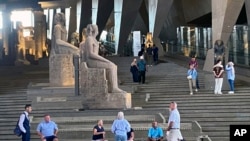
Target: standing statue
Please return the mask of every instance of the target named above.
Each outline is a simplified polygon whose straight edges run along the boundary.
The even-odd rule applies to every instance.
[[[223,63],[225,53],[225,49],[224,42],[221,40],[216,40],[214,46],[214,62],[217,62],[217,60],[221,60]]]
[[[91,68],[105,68],[106,70],[108,82],[108,91],[112,93],[116,93],[125,92],[118,88],[117,70],[117,66],[112,62],[106,59],[99,55],[99,44],[97,40],[96,41],[96,37],[98,34],[98,29],[97,25],[93,25],[89,24],[87,27],[87,38],[85,42],[85,50],[84,50],[86,57],[86,62],[88,67]]]
[[[27,61],[26,58],[26,54],[25,39],[23,33],[23,27],[22,22],[17,22],[17,37],[16,50],[17,48],[16,54],[17,52],[16,57],[16,63],[22,63],[27,65],[31,63]]]
[[[52,42],[51,55],[58,54],[72,54],[79,55],[79,49],[75,46],[67,42],[67,31],[65,25],[65,15],[62,13],[57,13],[54,18],[54,24],[55,24],[53,33]]]

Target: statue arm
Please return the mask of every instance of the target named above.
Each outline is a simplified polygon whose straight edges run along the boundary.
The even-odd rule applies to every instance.
[[[65,48],[66,50],[70,50],[70,52],[72,52],[74,54],[79,55],[80,53],[79,48],[78,48],[71,44],[60,39],[56,39],[56,43],[59,47],[60,48]]]

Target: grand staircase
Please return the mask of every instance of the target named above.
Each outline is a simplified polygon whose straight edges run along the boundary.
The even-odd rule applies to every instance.
[[[191,96],[189,94],[188,83],[186,79],[186,73],[187,69],[170,61],[168,62],[164,61],[156,66],[149,67],[146,77],[146,84],[141,85],[132,82],[132,78],[129,70],[130,64],[133,59],[132,57],[110,57],[109,59],[118,64],[118,72],[120,87],[125,90],[132,93],[132,101],[133,109],[123,110],[125,114],[125,118],[129,120],[135,131],[136,140],[145,140],[149,126],[150,128],[152,120],[157,120],[164,129],[167,127],[166,122],[168,118],[168,106],[171,101],[176,101],[181,115],[181,128],[183,135],[187,141],[196,141],[198,136],[203,135],[207,135],[214,141],[229,141],[229,124],[247,124],[250,120],[249,89],[247,86],[237,85],[235,95],[215,95],[210,91],[204,90],[203,72],[199,71],[199,75],[201,88],[198,92]],[[60,94],[49,97],[45,95],[44,99],[51,98],[44,106],[33,108],[32,117],[32,141],[39,141],[38,137],[35,133],[36,126],[41,121],[44,114],[47,113],[51,114],[52,118],[58,125],[60,130],[59,135],[61,141],[86,141],[91,139],[92,133],[92,128],[96,123],[98,119],[103,119],[107,138],[109,140],[113,140],[113,135],[110,131],[111,124],[116,117],[118,110],[91,110],[81,109],[73,93],[68,93],[64,96],[78,104],[76,107],[66,106],[64,100],[57,100],[63,98]],[[0,140],[16,141],[21,139],[13,135],[12,131],[15,125],[19,115],[23,110],[25,104],[33,102],[27,98],[27,86],[32,84],[48,82],[48,67],[40,66],[31,66],[27,67],[4,67],[0,69],[0,116]]]

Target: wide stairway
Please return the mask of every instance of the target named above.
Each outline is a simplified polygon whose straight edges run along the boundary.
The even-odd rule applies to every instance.
[[[229,141],[229,124],[247,124],[250,120],[249,107],[249,88],[240,85],[236,87],[236,94],[232,95],[215,95],[210,91],[203,90],[204,86],[203,73],[199,71],[201,90],[193,95],[189,96],[188,83],[186,77],[186,73],[187,69],[180,66],[172,62],[167,62],[163,61],[158,65],[150,67],[146,75],[146,84],[141,85],[132,82],[131,75],[129,71],[130,64],[133,58],[129,57],[110,57],[109,59],[118,64],[118,72],[120,87],[125,90],[132,93],[132,104],[135,109],[124,110],[125,116],[130,122],[135,131],[136,140],[146,140],[147,130],[151,125],[151,121],[155,120],[159,121],[161,127],[166,128],[166,121],[168,117],[168,106],[171,101],[176,101],[181,115],[182,125],[181,129],[183,134],[187,141],[196,141],[199,135],[208,135],[214,141]],[[44,103],[39,107],[33,108],[32,117],[32,141],[39,141],[38,137],[35,133],[36,126],[42,120],[43,114],[47,113],[51,114],[52,118],[58,125],[60,130],[59,135],[61,141],[86,141],[91,139],[93,126],[95,125],[98,119],[103,119],[107,138],[109,140],[113,140],[113,135],[110,131],[111,124],[116,117],[118,110],[84,110],[79,106],[79,102],[73,93],[64,94],[68,99],[68,101],[60,100],[61,94],[51,96],[51,100]],[[33,102],[29,101],[26,94],[27,87],[30,82],[35,83],[41,83],[48,82],[48,67],[28,66],[30,67],[3,67],[0,71],[0,103],[1,107],[0,112],[0,140],[16,141],[20,139],[14,135],[12,131],[15,125],[19,115],[23,110],[24,104]],[[67,103],[77,103],[70,106],[64,105]]]

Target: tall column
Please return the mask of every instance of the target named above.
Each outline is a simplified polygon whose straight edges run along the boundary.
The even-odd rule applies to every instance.
[[[223,40],[225,45],[227,45],[228,40],[234,25],[235,24],[239,14],[241,10],[245,0],[212,0],[212,31],[213,37],[212,35],[213,41],[214,44],[215,40],[221,39],[222,40]],[[210,58],[214,58],[214,53],[213,49],[210,49],[207,54],[205,63],[203,69],[211,72],[214,61],[214,60]],[[225,55],[225,61],[228,61],[228,48],[226,48]]]
[[[154,31],[156,16],[157,9],[158,5],[158,0],[148,0],[148,8],[149,22],[149,32],[152,33],[153,36]]]
[[[77,26],[80,24],[77,24],[77,10],[76,6],[77,4],[75,3],[71,5],[70,11],[69,14],[70,12],[69,20],[69,24],[68,37],[68,41],[72,40],[71,39],[71,34],[74,32],[79,32],[79,29],[78,31]]]
[[[248,39],[248,27],[247,26],[243,26],[243,34],[244,48],[244,53],[245,65],[247,65],[248,67],[249,63],[249,54]]]
[[[123,0],[114,0],[114,23],[115,21],[114,26],[115,24],[114,28],[115,44],[115,54],[119,53],[118,52],[119,39],[120,35],[120,30],[121,24],[122,14]]]
[[[233,53],[234,63],[237,63],[237,38],[238,40],[237,33],[237,28],[235,27],[232,33],[232,43]]]
[[[184,29],[183,31],[184,27],[182,26],[180,27],[181,39],[181,46],[185,45],[184,44],[184,33],[183,35]]]
[[[245,0],[245,6],[246,10],[247,20],[248,25],[250,25],[250,0]]]
[[[196,55],[199,55],[199,28],[197,27],[195,27],[195,45]]]
[[[189,49],[191,46],[191,28],[189,27],[187,27],[187,43]]]
[[[92,24],[97,24],[97,18],[98,8],[98,4],[99,0],[92,0]]]

